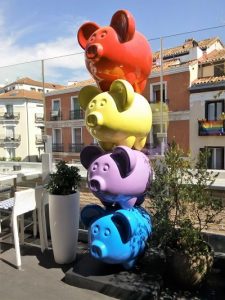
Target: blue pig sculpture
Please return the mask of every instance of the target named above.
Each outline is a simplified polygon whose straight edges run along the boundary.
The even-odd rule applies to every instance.
[[[97,205],[87,205],[81,213],[81,218],[86,225],[89,226],[89,246],[91,255],[95,258],[106,263],[113,264],[122,264],[125,269],[129,269],[133,267],[139,255],[143,253],[145,249],[147,241],[152,231],[151,218],[144,208],[140,207],[134,207],[127,210],[125,209],[121,209],[113,211],[105,210],[101,207]]]

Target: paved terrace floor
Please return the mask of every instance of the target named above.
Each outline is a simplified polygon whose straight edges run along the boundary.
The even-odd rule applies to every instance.
[[[22,271],[16,270],[14,265],[15,261],[15,250],[10,244],[0,243],[0,300],[26,300],[30,299],[35,300],[107,300],[115,299],[96,292],[71,286],[63,282],[63,279],[67,270],[73,266],[71,265],[59,265],[54,262],[52,250],[47,250],[42,255],[40,247],[27,245],[21,247],[22,261]]]

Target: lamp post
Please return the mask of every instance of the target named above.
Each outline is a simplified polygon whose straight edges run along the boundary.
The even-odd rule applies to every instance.
[[[163,39],[161,36],[160,41],[160,132],[157,133],[157,138],[159,139],[161,146],[161,155],[164,155],[165,151],[165,145],[167,138],[167,133],[163,127]]]

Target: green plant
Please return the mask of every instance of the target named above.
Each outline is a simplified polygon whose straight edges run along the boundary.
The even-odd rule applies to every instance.
[[[12,157],[10,160],[12,161],[19,162],[21,161],[21,157]]]
[[[60,161],[56,164],[56,172],[50,174],[50,178],[48,183],[46,187],[49,192],[50,193],[54,195],[67,195],[75,193],[80,185],[81,177],[79,173],[79,168],[78,168],[74,166],[68,166],[64,160]]]
[[[165,157],[155,162],[153,166],[155,178],[152,184],[149,192],[150,200],[149,208],[153,216],[153,231],[152,242],[161,248],[166,249],[170,248],[182,251],[191,255],[198,255],[209,251],[208,247],[203,242],[202,232],[207,228],[210,223],[215,222],[223,208],[221,199],[213,197],[211,187],[218,175],[207,169],[207,160],[209,153],[205,152],[200,152],[198,158],[193,162],[189,158],[185,158],[183,152],[173,140],[171,145],[165,154]]]
[[[6,161],[6,157],[0,157],[0,161]]]

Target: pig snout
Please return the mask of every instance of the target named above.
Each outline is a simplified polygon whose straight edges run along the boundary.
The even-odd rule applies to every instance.
[[[101,44],[95,43],[97,44],[92,44],[87,47],[86,50],[86,56],[87,58],[92,60],[96,59],[100,59],[102,57],[103,53],[103,46]]]
[[[103,191],[105,190],[106,186],[104,179],[99,177],[100,178],[94,178],[89,181],[89,185],[90,189],[94,192]]]
[[[107,249],[104,243],[98,240],[97,240],[93,242],[91,246],[91,252],[92,256],[96,257],[97,258],[102,258],[106,257],[107,253]]]
[[[95,113],[90,113],[87,117],[87,125],[90,127],[94,127],[103,125],[103,116],[102,114],[98,112],[93,112]]]

